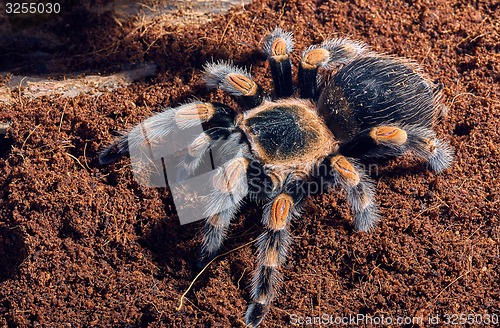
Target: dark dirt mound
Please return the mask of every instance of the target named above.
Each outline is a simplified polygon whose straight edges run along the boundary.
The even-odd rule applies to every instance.
[[[223,94],[209,95],[202,85],[201,67],[207,60],[228,58],[252,68],[257,81],[269,89],[271,76],[258,50],[263,36],[277,25],[294,32],[298,51],[331,36],[347,36],[364,41],[378,51],[409,58],[421,64],[430,77],[442,83],[449,114],[437,128],[438,134],[454,146],[457,158],[450,169],[438,176],[425,170],[424,165],[408,157],[386,162],[374,176],[383,220],[372,234],[352,231],[350,211],[343,194],[320,195],[309,198],[302,218],[293,224],[294,244],[286,267],[283,287],[262,327],[285,326],[299,317],[329,315],[342,317],[363,314],[379,317],[414,317],[427,322],[429,316],[458,314],[499,315],[500,225],[499,219],[500,193],[498,174],[500,170],[499,9],[496,1],[389,1],[376,4],[369,1],[256,1],[242,9],[234,10],[198,27],[170,26],[159,17],[144,24],[138,17],[119,23],[110,16],[93,16],[85,26],[71,27],[72,47],[54,47],[52,55],[74,71],[98,71],[151,61],[158,65],[158,75],[101,95],[81,95],[75,98],[45,97],[33,99],[13,93],[14,102],[0,105],[0,121],[13,121],[6,138],[1,138],[0,167],[0,326],[95,326],[244,327],[243,314],[249,297],[247,287],[254,264],[254,245],[241,248],[214,262],[194,285],[181,310],[177,310],[181,296],[192,281],[198,223],[180,226],[169,191],[142,187],[135,182],[127,158],[106,168],[97,164],[98,151],[114,139],[115,134],[165,107],[176,105],[193,97],[222,100]],[[259,236],[261,209],[249,204],[237,218],[224,250],[231,250]],[[58,34],[64,34],[64,24],[54,24]],[[38,74],[27,65],[22,74]],[[296,64],[301,52],[296,52],[293,59]]]

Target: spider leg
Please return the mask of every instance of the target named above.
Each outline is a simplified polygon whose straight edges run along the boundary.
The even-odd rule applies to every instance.
[[[205,82],[208,88],[218,88],[227,92],[231,95],[234,96],[240,105],[245,108],[251,108],[256,107],[261,104],[264,98],[264,93],[262,87],[255,82],[247,70],[236,66],[229,62],[220,61],[216,63],[208,63],[204,66],[205,72]]]
[[[289,55],[293,50],[293,45],[294,45],[292,33],[285,31],[278,27],[270,34],[266,37],[263,48],[264,53],[266,54],[270,65],[274,86],[275,98],[282,98],[291,96],[293,92],[292,75],[292,67]]]
[[[324,160],[323,165],[328,169],[318,172],[328,181],[334,185],[339,185],[347,191],[348,202],[350,203],[354,218],[354,226],[357,230],[364,231],[368,231],[374,228],[379,218],[377,205],[374,199],[375,194],[373,182],[364,173],[362,169],[355,164],[351,163],[352,160],[338,154],[336,155],[330,155]]]
[[[227,126],[232,124],[236,113],[230,108],[222,104],[195,101],[175,108],[168,108],[161,112],[149,118],[127,133],[123,134],[120,138],[101,152],[99,156],[99,160],[101,164],[109,164],[114,162],[123,156],[128,155],[131,148],[136,149],[145,144],[154,145],[163,142],[169,144],[167,138],[171,133],[199,126],[201,130],[202,124],[206,124]]]
[[[204,225],[202,229],[202,234],[203,236],[200,248],[197,264],[198,269],[201,269],[216,256],[223,243],[227,233],[228,228],[232,219],[233,219],[240,207],[240,205],[238,204],[220,212],[220,213],[207,217]]]
[[[128,136],[126,133],[121,135],[119,139],[112,144],[102,150],[99,155],[99,164],[107,165],[115,162],[124,156],[129,154],[128,140]]]
[[[177,181],[181,181],[186,179],[193,174],[203,161],[209,152],[211,164],[209,169],[214,169],[215,165],[212,150],[217,147],[227,138],[232,134],[234,128],[226,127],[213,127],[199,134],[187,147],[187,152],[184,156],[184,158],[179,164],[177,175]]]
[[[225,171],[220,171],[219,175],[224,175],[223,180],[232,177],[233,184],[232,188],[236,190],[245,188],[242,175],[244,170],[246,170],[247,184],[247,192],[252,200],[268,202],[270,197],[276,195],[278,189],[282,188],[283,184],[266,171],[258,160],[244,158],[244,160],[239,159],[235,160],[234,165],[227,165]],[[212,202],[213,209],[208,213],[215,213],[206,219],[203,229],[203,239],[202,246],[200,250],[200,258],[198,265],[200,269],[208,262],[215,257],[227,233],[228,226],[240,207],[240,201],[245,192],[236,193],[240,195],[230,199],[234,205],[223,211],[216,213],[221,204],[217,206]],[[221,199],[218,195],[215,199]]]
[[[302,57],[298,73],[299,86],[302,98],[311,98],[315,100],[319,97],[318,82],[318,68],[331,69],[334,65],[346,64],[361,54],[367,51],[367,46],[361,42],[349,40],[345,38],[327,40],[320,44],[311,46],[302,53]]]
[[[350,140],[346,142],[342,142],[339,147],[339,153],[351,157],[358,158],[375,157],[396,156],[401,154],[407,146],[406,145],[408,138],[408,136],[405,130],[395,126],[379,126],[364,130],[357,134]]]
[[[441,172],[450,166],[454,157],[454,153],[453,149],[446,141],[436,138],[435,132],[432,130],[424,128],[407,128],[408,138],[408,149],[412,151],[416,156],[426,161],[431,170],[437,173]]]
[[[212,190],[205,208],[206,221],[202,231],[203,237],[200,252],[199,265],[202,266],[213,258],[221,247],[231,220],[240,208],[243,198],[248,194],[248,186],[246,176],[248,167],[251,160],[243,156],[240,156],[228,161],[217,169],[211,180]]]
[[[211,208],[207,213],[214,213],[207,218],[203,229],[203,240],[200,252],[200,258],[198,262],[198,268],[200,269],[207,263],[216,256],[225,238],[229,224],[237,212],[240,207],[241,199],[247,192],[252,200],[268,200],[281,185],[276,179],[266,173],[263,166],[259,161],[245,158],[244,160],[239,159],[235,159],[234,164],[228,164],[225,168],[220,170],[217,177],[214,177],[214,184],[219,186],[214,194],[215,201],[211,203]],[[223,180],[234,186],[230,187],[236,191],[236,197],[223,196],[228,192],[223,191],[223,195],[216,194],[221,191],[220,182],[215,183],[218,179]],[[234,205],[218,213],[217,212],[224,202],[229,202]],[[246,181],[247,187],[246,192],[243,180],[243,171],[246,171]],[[239,188],[244,191],[238,193]]]
[[[453,159],[453,150],[446,142],[436,138],[435,132],[430,129],[420,127],[408,126],[401,127],[393,126],[378,126],[360,132],[354,138],[347,142],[340,144],[339,153],[347,156],[359,158],[378,158],[390,156],[397,156],[401,155],[408,150],[412,151],[416,156],[425,160],[433,171],[439,173],[448,167],[451,163]]]
[[[275,197],[272,201],[265,206],[262,220],[266,230],[258,238],[258,246],[257,266],[252,278],[251,293],[252,303],[248,306],[245,318],[246,324],[252,327],[257,327],[261,322],[268,311],[271,303],[278,291],[278,286],[281,280],[281,276],[279,269],[285,262],[291,241],[291,237],[289,231],[289,224],[292,218],[299,216],[298,207],[303,198],[303,193],[295,193],[283,192]]]
[[[258,202],[269,202],[269,200],[274,198],[282,189],[286,182],[284,178],[281,175],[277,174],[272,170],[266,170],[259,160],[252,160],[248,168],[247,177],[249,189],[249,196],[250,200]]]

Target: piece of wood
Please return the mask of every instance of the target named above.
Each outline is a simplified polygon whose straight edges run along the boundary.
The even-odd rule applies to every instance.
[[[92,75],[81,77],[67,78],[59,80],[49,79],[34,77],[11,75],[9,83],[0,88],[0,103],[4,103],[8,104],[13,102],[12,92],[19,89],[21,95],[30,98],[35,98],[43,96],[60,96],[64,98],[71,98],[83,94],[97,95],[130,85],[133,82],[146,77],[152,76],[156,74],[156,65],[151,63],[133,69],[106,76]]]
[[[155,0],[134,2],[126,0],[115,0],[113,4],[113,9],[115,16],[124,18],[132,16],[143,15],[146,19],[162,16],[162,20],[171,25],[196,25],[210,21],[214,16],[226,13],[232,8],[239,7],[243,8],[243,6],[252,2],[251,0],[159,0]]]

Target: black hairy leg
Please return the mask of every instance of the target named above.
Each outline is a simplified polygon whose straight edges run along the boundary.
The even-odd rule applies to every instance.
[[[271,34],[267,36],[263,49],[264,53],[266,54],[270,65],[274,87],[275,98],[280,98],[289,97],[293,94],[292,73],[292,67],[289,55],[293,50],[293,46],[294,44],[292,34],[284,31],[280,28],[276,28]]]

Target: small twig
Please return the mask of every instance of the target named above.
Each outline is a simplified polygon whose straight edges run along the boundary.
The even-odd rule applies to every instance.
[[[82,168],[86,170],[86,167],[73,155],[68,153],[64,153],[75,160]]]
[[[446,286],[434,297],[434,301],[435,301],[450,287],[457,282],[457,281],[470,273],[470,271],[468,271],[463,274],[457,277]]]
[[[282,6],[280,10],[280,16],[279,16],[277,21],[278,23],[282,21],[281,20],[285,13],[285,10],[286,2],[284,1]]]
[[[466,92],[458,94],[451,100],[450,108],[452,106],[457,98],[463,96],[467,96],[465,95],[470,96],[476,97],[478,96],[474,94],[469,92]]]
[[[19,83],[18,90],[18,96],[21,107],[22,108],[24,108],[24,105],[22,99],[22,85],[24,81],[27,77],[25,77],[27,76],[23,77]]]
[[[62,113],[60,119],[58,130],[58,132],[61,132],[61,129],[63,120],[66,107],[67,103],[67,101],[64,105]]]
[[[247,268],[245,267],[240,277],[237,282],[237,288],[240,289],[240,282],[242,279],[245,273]]]
[[[466,42],[473,42],[479,38],[480,38],[489,34],[491,34],[491,32],[485,32],[487,33],[480,34],[472,38],[469,37],[471,36],[468,36],[462,40],[457,44],[457,47]]]
[[[232,22],[234,17],[234,13],[230,18],[224,29],[221,37],[218,43],[219,48],[222,43],[224,39],[229,26]]]
[[[148,9],[152,12],[157,12],[158,10],[146,5],[147,4],[140,3],[139,5]]]
[[[419,218],[423,213],[438,209],[443,205],[441,204],[437,204],[433,206],[420,211],[419,214],[418,212],[414,218],[414,219]],[[448,207],[448,205],[446,204],[444,205]]]
[[[236,251],[251,244],[255,242],[257,240],[253,240],[249,242],[229,251],[219,255],[215,256],[212,260],[208,262],[202,270],[198,273],[190,284],[185,292],[181,296],[179,305],[177,308],[177,312],[178,310],[179,312],[183,305],[184,299],[188,292],[189,292],[196,281],[201,275],[210,265],[213,262],[217,259]]]
[[[481,96],[477,95],[473,93],[468,92],[465,92],[458,94],[452,98],[450,105],[451,108],[453,106],[455,101],[458,97],[467,96],[471,96],[475,98],[486,100],[495,103],[500,103],[500,101],[498,101],[494,99]]]
[[[23,149],[27,141],[30,137],[35,131],[38,128],[43,124],[40,124],[36,126],[35,127],[33,130],[32,129],[26,138],[23,142],[22,147],[21,145],[21,150]]]

